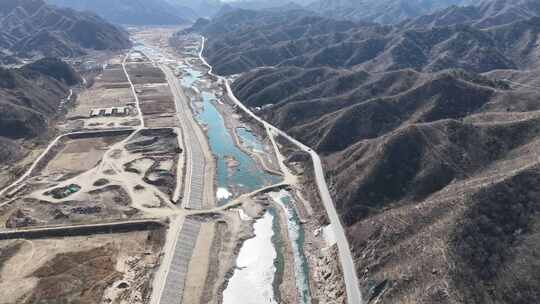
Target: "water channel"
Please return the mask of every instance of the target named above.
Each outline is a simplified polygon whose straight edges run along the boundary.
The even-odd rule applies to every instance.
[[[288,191],[282,190],[283,191],[271,193],[272,199],[283,208],[287,217],[287,226],[289,238],[292,248],[294,259],[294,270],[299,299],[298,303],[303,304],[307,304],[311,303],[311,297],[309,279],[309,266],[307,258],[304,253],[303,247],[305,240],[305,233],[299,217],[293,205],[293,199]]]
[[[202,77],[202,73],[189,67],[183,66],[183,70],[184,74],[181,81],[184,86],[193,86],[201,93],[202,103],[202,107],[193,106],[200,109],[196,115],[196,119],[201,125],[205,126],[207,135],[212,153],[216,156],[217,166],[217,197],[220,203],[223,203],[232,197],[232,191],[238,194],[251,192],[269,185],[275,184],[281,182],[281,177],[267,173],[259,168],[256,162],[251,156],[236,145],[233,136],[226,127],[223,117],[214,104],[218,99],[214,92],[201,89],[197,86],[200,82]],[[239,128],[235,130],[241,141],[245,143],[247,149],[257,148],[261,151],[262,145],[258,138],[244,128]]]
[[[217,167],[217,191],[216,195],[219,203],[223,203],[232,198],[232,193],[238,194],[251,192],[269,185],[279,183],[283,178],[268,173],[260,168],[250,154],[243,151],[247,149],[256,152],[264,151],[263,143],[256,135],[246,128],[238,128],[234,130],[227,130],[224,119],[216,106],[218,99],[215,92],[203,88],[203,73],[185,65],[179,65],[177,70],[182,72],[181,80],[182,86],[194,88],[201,95],[202,105],[191,105],[196,110],[196,120],[205,128],[211,150],[216,157]],[[282,248],[279,241],[279,229],[276,211],[265,212],[263,217],[255,221],[254,228],[255,237],[246,241],[241,248],[237,261],[237,266],[223,294],[223,304],[245,303],[250,304],[266,303],[270,304],[277,303],[275,282],[280,256],[282,260]],[[294,255],[295,278],[299,293],[298,297],[301,304],[307,304],[311,302],[309,287],[309,272],[307,260],[303,252],[304,236],[303,228],[292,204],[290,196],[287,191],[276,194],[276,203],[282,207],[287,217],[287,229]],[[234,131],[239,138],[244,149],[238,147],[231,131]]]

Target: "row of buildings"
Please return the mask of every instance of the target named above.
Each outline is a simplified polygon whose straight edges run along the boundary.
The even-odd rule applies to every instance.
[[[100,108],[92,109],[91,114],[90,112],[90,117],[111,116],[125,116],[129,115],[130,111],[129,107],[110,107],[108,108]]]

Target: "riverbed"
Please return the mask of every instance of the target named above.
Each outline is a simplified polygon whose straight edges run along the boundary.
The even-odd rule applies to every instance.
[[[277,256],[276,250],[272,241],[274,234],[273,226],[274,216],[267,211],[264,216],[256,221],[254,225],[254,229],[255,237],[245,241],[241,249],[236,262],[236,268],[223,294],[223,304],[259,304],[266,303],[271,304],[276,303],[274,295],[273,283],[276,270],[274,262]]]
[[[255,221],[253,228],[254,237],[245,241],[242,245],[236,261],[236,266],[222,295],[224,304],[243,303],[252,304],[267,303],[271,304],[279,302],[278,286],[281,273],[279,269],[284,257],[283,242],[290,242],[294,257],[294,277],[298,292],[299,303],[306,304],[312,302],[309,287],[309,270],[307,260],[303,252],[304,240],[304,232],[289,193],[285,191],[276,194],[274,200],[276,204]],[[282,182],[282,177],[264,171],[251,152],[265,154],[265,146],[257,134],[245,127],[230,126],[225,120],[221,102],[222,88],[212,83],[200,61],[186,54],[188,58],[174,64],[181,85],[192,90],[190,101],[196,120],[205,132],[208,139],[210,149],[216,160],[216,198],[219,204],[223,204],[241,194],[253,192],[266,186]],[[287,230],[288,240],[280,240],[280,225]],[[282,209],[287,222],[279,220],[277,209]],[[241,146],[236,145],[239,141]]]
[[[307,304],[311,303],[311,297],[309,279],[309,265],[303,249],[304,247],[305,233],[296,210],[293,205],[293,199],[290,193],[284,189],[279,192],[273,192],[269,194],[277,205],[278,204],[285,212],[287,219],[287,227],[289,238],[292,248],[294,259],[294,271],[299,301],[300,304]]]
[[[215,104],[218,100],[216,93],[203,87],[200,85],[203,77],[201,72],[193,69],[192,67],[182,66],[184,78],[182,78],[182,83],[196,88],[201,94],[201,103],[192,106],[197,109],[196,120],[205,128],[212,153],[216,157],[217,169],[217,191],[216,196],[218,203],[222,204],[240,194],[252,192],[263,187],[281,182],[281,177],[268,173],[260,168],[256,161],[247,153],[242,149],[236,145],[235,140],[233,136],[239,136],[241,142],[246,144],[246,148],[253,148],[262,149],[262,145],[256,136],[249,132],[244,128],[238,128],[235,130],[236,134],[231,134],[227,128],[224,119]]]

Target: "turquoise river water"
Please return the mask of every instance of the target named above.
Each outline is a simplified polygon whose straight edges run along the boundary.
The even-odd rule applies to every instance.
[[[233,197],[229,195],[220,196],[220,191],[226,190],[229,194],[233,189],[237,193],[248,193],[269,185],[279,183],[282,178],[268,173],[258,167],[256,161],[247,153],[236,145],[233,136],[225,126],[224,120],[214,103],[218,101],[214,93],[198,89],[202,98],[202,108],[196,115],[196,120],[207,128],[207,135],[212,153],[216,156],[217,166],[217,175],[218,199],[221,204]],[[295,209],[291,205],[291,199],[288,193],[279,192],[274,198],[284,209],[287,216],[287,228],[293,250],[294,258],[296,284],[298,288],[299,303],[304,304],[312,303],[309,288],[309,270],[308,263],[303,251],[304,239],[304,231]],[[245,148],[255,151],[263,151],[263,145],[258,137],[245,128],[237,128],[235,131]],[[180,83],[187,87],[196,87],[203,76],[201,72],[192,69],[186,66],[178,66],[184,72]],[[232,276],[230,290],[226,290],[227,298],[234,298],[234,290],[239,288],[233,282],[243,285],[242,278],[236,278]],[[232,156],[238,165],[232,169],[228,167],[227,162]],[[279,249],[278,244],[263,244],[259,246],[270,246]],[[255,273],[265,270],[255,268]],[[274,233],[280,230],[273,227]],[[250,272],[248,265],[245,272]],[[240,255],[245,254],[241,250]],[[258,262],[264,264],[262,260]],[[238,263],[242,262],[240,258]]]
[[[224,119],[214,104],[217,100],[216,96],[210,92],[200,90],[203,102],[202,106],[202,110],[197,113],[196,118],[199,123],[206,126],[210,147],[217,160],[217,183],[218,189],[226,189],[230,192],[232,187],[239,193],[248,193],[269,185],[275,184],[280,182],[282,178],[260,169],[254,159],[236,145],[233,135],[226,129]],[[246,143],[246,148],[255,148],[261,150],[262,146],[258,138],[243,128],[236,129],[236,131],[242,142]],[[197,81],[201,79],[202,73],[186,67],[184,69],[185,74],[182,78],[182,84],[185,86],[196,86]],[[233,158],[237,162],[237,166],[231,169],[227,166],[227,159]],[[231,197],[218,197],[222,204]]]

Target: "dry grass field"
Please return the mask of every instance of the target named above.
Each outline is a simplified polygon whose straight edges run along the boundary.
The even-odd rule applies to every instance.
[[[53,238],[28,241],[17,240],[0,242],[0,278],[10,278],[0,281],[0,303],[91,303],[141,303],[150,296],[150,280],[159,260],[159,252],[164,240],[164,230],[107,234],[79,237]]]
[[[48,164],[43,171],[42,174],[46,175],[58,172],[79,172],[86,171],[96,166],[100,161],[106,151],[111,145],[124,139],[127,136],[113,136],[111,137],[96,137],[76,139],[69,139],[64,143],[64,147]]]

